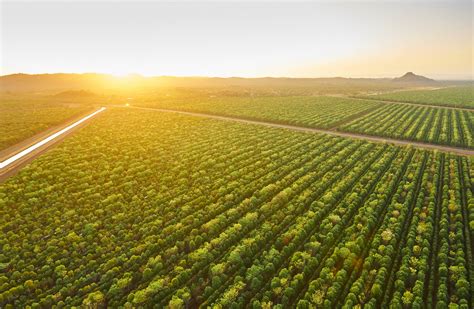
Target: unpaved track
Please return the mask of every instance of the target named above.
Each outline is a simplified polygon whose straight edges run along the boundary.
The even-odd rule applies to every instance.
[[[222,116],[210,114],[194,112],[166,109],[141,107],[135,106],[128,106],[128,107],[117,105],[113,107],[128,108],[173,113],[221,120],[237,122],[249,124],[288,129],[296,131],[327,134],[330,135],[365,140],[380,143],[388,143],[403,146],[411,146],[422,149],[435,150],[443,152],[452,153],[459,155],[470,156],[474,155],[474,150],[467,149],[420,142],[382,137],[332,130],[320,129],[296,126],[292,125],[280,124],[266,121],[250,120],[228,116]]]
[[[2,151],[2,161],[0,161],[0,182],[2,182],[17,172],[21,168],[38,156],[46,151],[51,147],[61,141],[76,130],[86,125],[87,121],[106,109],[102,108],[64,125],[60,130],[56,130],[56,132],[45,135],[46,134],[40,134],[36,135],[37,139],[35,140],[28,139],[27,145],[23,142],[6,149],[6,150],[10,149],[12,153],[8,154]]]

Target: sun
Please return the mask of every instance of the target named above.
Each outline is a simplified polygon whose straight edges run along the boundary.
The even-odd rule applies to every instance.
[[[116,78],[126,78],[130,76],[132,74],[128,72],[110,72],[109,74]]]

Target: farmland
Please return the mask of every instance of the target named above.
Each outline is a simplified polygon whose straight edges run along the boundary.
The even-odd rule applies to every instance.
[[[432,90],[415,90],[394,92],[368,96],[366,95],[360,95],[361,98],[384,100],[413,103],[424,104],[430,104],[444,106],[464,107],[474,109],[474,86],[464,86],[462,87],[450,87]]]
[[[362,114],[367,113],[376,108],[383,105],[372,101],[357,101],[345,98],[341,98],[320,96],[293,96],[285,97],[281,96],[259,97],[254,98],[250,97],[231,97],[227,96],[219,97],[202,97],[184,100],[179,99],[159,100],[150,100],[137,103],[141,106],[165,108],[199,112],[229,116],[235,116],[247,119],[264,120],[269,120],[278,123],[320,128],[329,128],[347,120]]]
[[[59,103],[54,101],[36,97],[26,97],[2,96],[0,104],[0,151],[26,139],[51,127],[59,124],[69,119],[87,112],[90,108],[87,105]]]
[[[473,246],[474,216],[472,182],[474,167],[473,158],[342,138],[151,111],[110,108],[87,126],[44,155],[38,158],[0,186],[0,307],[69,307],[73,306],[108,307],[244,307],[352,307],[357,305],[407,307],[427,306],[472,308],[474,279]],[[387,108],[373,103],[362,102],[349,111],[336,103],[341,117],[309,116],[300,123],[327,127],[353,120],[354,113],[365,118]],[[282,112],[277,121],[293,121]],[[303,101],[301,109],[315,107]],[[228,112],[230,104],[219,107]],[[331,98],[335,103],[345,99]],[[270,113],[270,106],[261,112]]]
[[[474,148],[474,112],[458,110],[394,104],[385,106],[344,125],[339,129],[372,135],[392,137],[441,144],[459,146],[469,148]]]
[[[474,94],[472,34],[473,18],[472,1],[277,1],[157,1],[10,1],[1,1],[0,102],[0,309],[467,309],[474,309]]]
[[[225,97],[188,99],[146,100],[136,103],[140,106],[154,107],[177,110],[191,111],[250,119],[263,120],[278,123],[359,133],[367,135],[395,138],[411,141],[415,141],[468,148],[474,148],[474,111],[461,110],[403,104],[387,104],[369,100],[363,101],[356,99],[336,97],[317,96],[315,97],[265,97],[247,98]]]

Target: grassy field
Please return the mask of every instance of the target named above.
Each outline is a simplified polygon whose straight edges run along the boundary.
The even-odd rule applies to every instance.
[[[0,186],[0,307],[69,307],[73,306],[112,307],[168,306],[263,307],[270,305],[282,307],[352,307],[361,303],[372,306],[451,306],[471,307],[473,275],[472,237],[474,224],[473,193],[470,185],[474,172],[471,158],[320,135],[148,111],[109,109],[87,126],[35,161]]]
[[[389,100],[401,102],[407,102],[423,104],[430,104],[444,106],[474,108],[474,86],[465,86],[461,87],[453,87],[431,90],[419,90],[394,92],[369,96],[359,96],[365,98],[372,99]]]

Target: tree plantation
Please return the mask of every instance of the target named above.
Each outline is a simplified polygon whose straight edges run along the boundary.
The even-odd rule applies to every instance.
[[[105,308],[193,308],[197,307],[226,308],[381,308],[474,308],[474,164],[472,157],[318,134],[145,110],[110,107],[86,126],[0,184],[0,308],[68,308],[72,307]],[[326,97],[323,103],[311,103],[315,98],[298,99],[291,111],[273,98],[260,98],[262,105],[256,105],[247,98],[193,106],[194,110],[330,128],[346,122],[347,130],[472,147],[472,115],[466,112],[354,100],[354,105],[346,106],[347,99]]]
[[[396,92],[389,92],[376,95],[359,95],[360,97],[368,99],[383,100],[424,104],[430,104],[442,106],[452,106],[463,107],[471,109],[474,109],[474,86],[470,85],[471,86],[462,86],[452,87],[454,86],[439,89],[421,90],[407,90]]]
[[[474,111],[457,110],[416,106],[393,104],[395,105],[388,105],[342,126],[342,130],[367,134],[372,135],[384,136],[440,144],[458,146],[468,148],[474,148]]]
[[[15,96],[4,95],[0,95],[0,151],[6,148],[22,141],[53,126],[60,124],[66,120],[76,117],[92,109],[88,106],[76,104],[69,104],[54,102],[47,99],[16,98]]]
[[[315,128],[346,132],[352,132],[366,135],[393,138],[398,139],[474,149],[474,110],[426,106],[421,104],[397,103],[344,97],[312,96],[303,97],[299,96],[292,97],[271,96],[269,97],[202,97],[184,100],[180,99],[148,100],[136,102],[140,106],[189,111],[228,116]]]
[[[382,0],[378,1],[186,0],[26,1],[0,0],[0,289],[0,309],[426,309],[474,309],[474,148],[473,1]]]
[[[383,105],[369,100],[363,101],[337,97],[313,96],[292,96],[288,97],[280,96],[240,97],[200,97],[185,100],[177,99],[154,100],[141,102],[137,103],[141,106],[166,108],[200,112],[229,116],[235,116],[248,119],[263,120],[269,120],[274,122],[287,124],[321,128],[330,128],[335,126],[339,123],[368,112]]]

